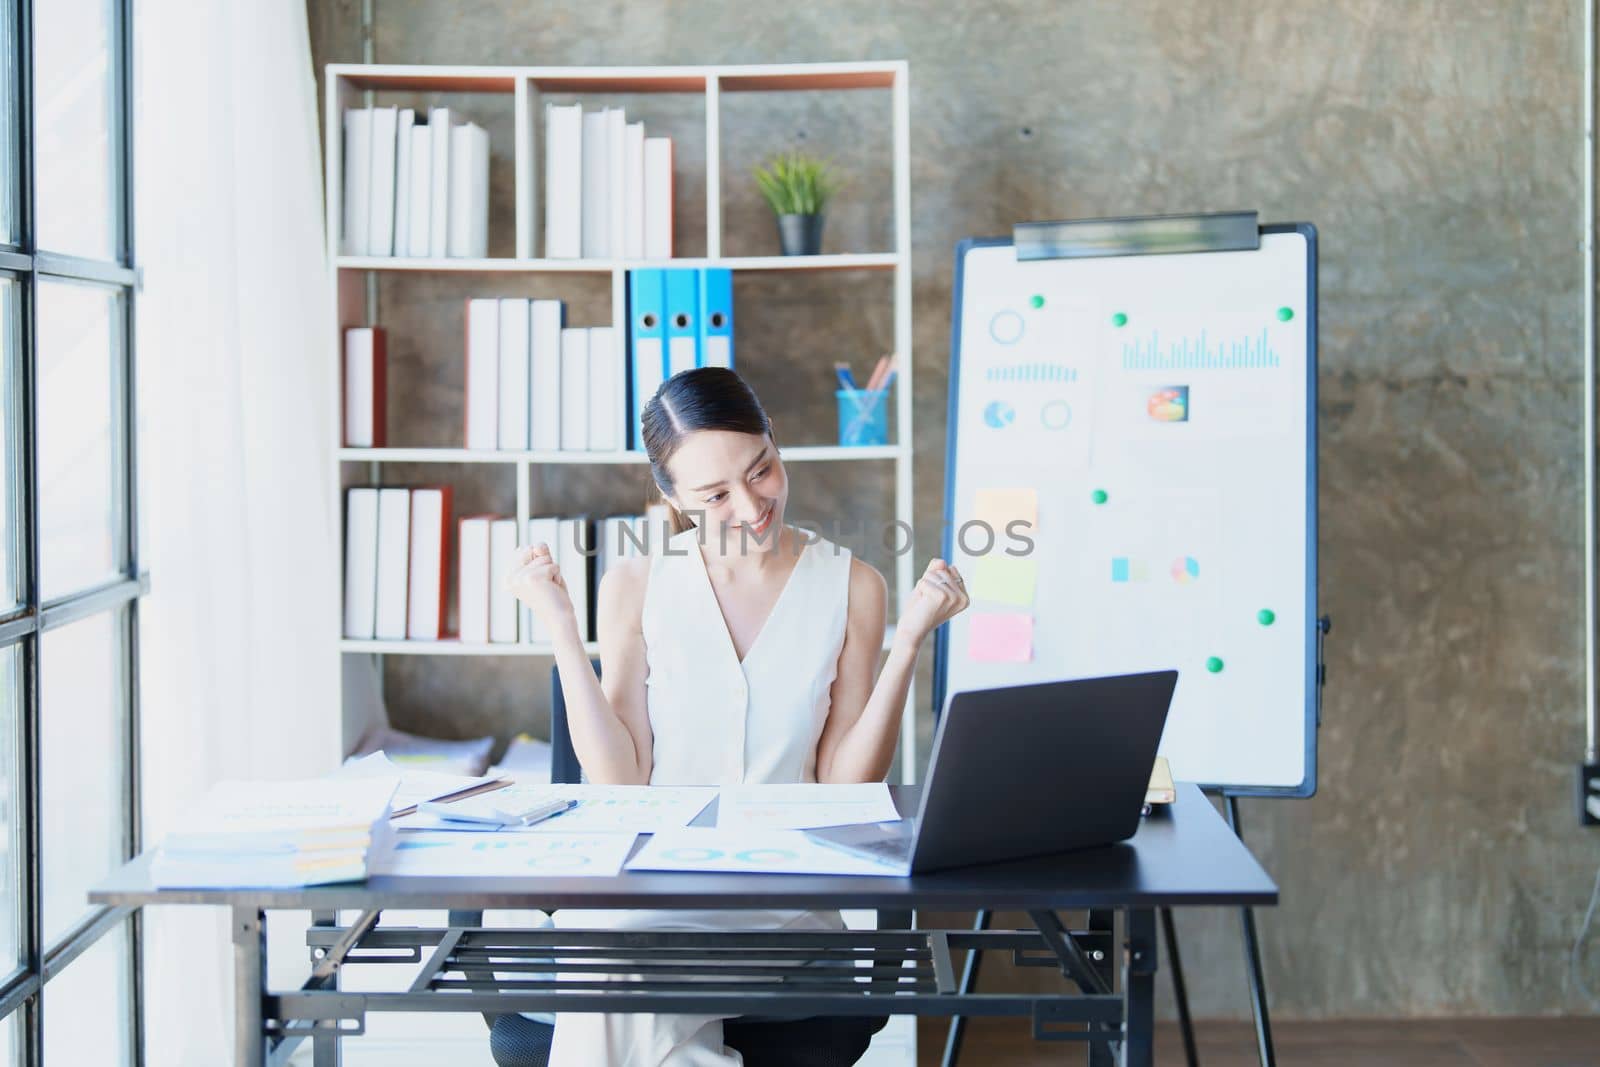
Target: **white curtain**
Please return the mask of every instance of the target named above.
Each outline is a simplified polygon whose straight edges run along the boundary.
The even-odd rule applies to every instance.
[[[153,586],[141,609],[142,777],[146,844],[157,841],[174,818],[220,777],[296,777],[329,771],[340,758],[337,508],[332,467],[335,346],[323,227],[316,96],[304,3],[287,0],[140,0],[136,5],[136,248],[143,277],[137,327],[144,546]],[[153,909],[146,914],[147,1063],[211,1065],[231,1061],[231,953],[226,916],[218,909]]]

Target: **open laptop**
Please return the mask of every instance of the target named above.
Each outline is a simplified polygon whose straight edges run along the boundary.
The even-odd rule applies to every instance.
[[[1138,827],[1146,791],[1178,675],[1170,670],[961,692],[952,698],[937,731],[917,816],[913,819],[806,831],[813,841],[898,869],[903,874],[1012,859],[1116,842],[1131,837]]]

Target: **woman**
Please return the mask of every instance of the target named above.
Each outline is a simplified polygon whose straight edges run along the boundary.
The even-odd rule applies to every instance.
[[[570,599],[547,544],[524,549],[509,585],[552,635],[573,746],[591,782],[618,784],[698,784],[880,781],[889,773],[904,701],[921,644],[935,628],[968,606],[963,579],[956,569],[935,558],[913,591],[885,664],[878,672],[886,615],[886,586],[882,575],[841,546],[784,524],[789,483],[766,414],[750,387],[729,369],[704,368],[675,375],[661,387],[642,413],[642,431],[654,481],[671,509],[675,533],[664,545],[607,569],[597,599],[603,683],[590,667]],[[693,1067],[738,1064],[740,1057],[723,1046],[720,1017],[567,1014],[559,1016],[550,1063]],[[563,912],[556,917],[561,926],[701,929],[839,927],[837,912]]]

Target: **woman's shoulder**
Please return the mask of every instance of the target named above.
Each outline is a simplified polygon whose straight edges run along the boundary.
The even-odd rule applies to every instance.
[[[858,556],[854,556],[851,561],[849,580],[849,592],[851,603],[869,603],[884,604],[887,599],[887,583],[881,572]]]
[[[600,579],[598,595],[599,603],[607,612],[623,610],[635,615],[642,611],[644,596],[649,581],[651,559],[647,555],[612,561],[605,569]]]

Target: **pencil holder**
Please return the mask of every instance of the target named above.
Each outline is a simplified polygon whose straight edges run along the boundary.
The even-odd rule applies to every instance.
[[[838,389],[836,393],[838,410],[839,440],[841,446],[863,446],[884,445],[888,443],[887,410],[887,390]]]

